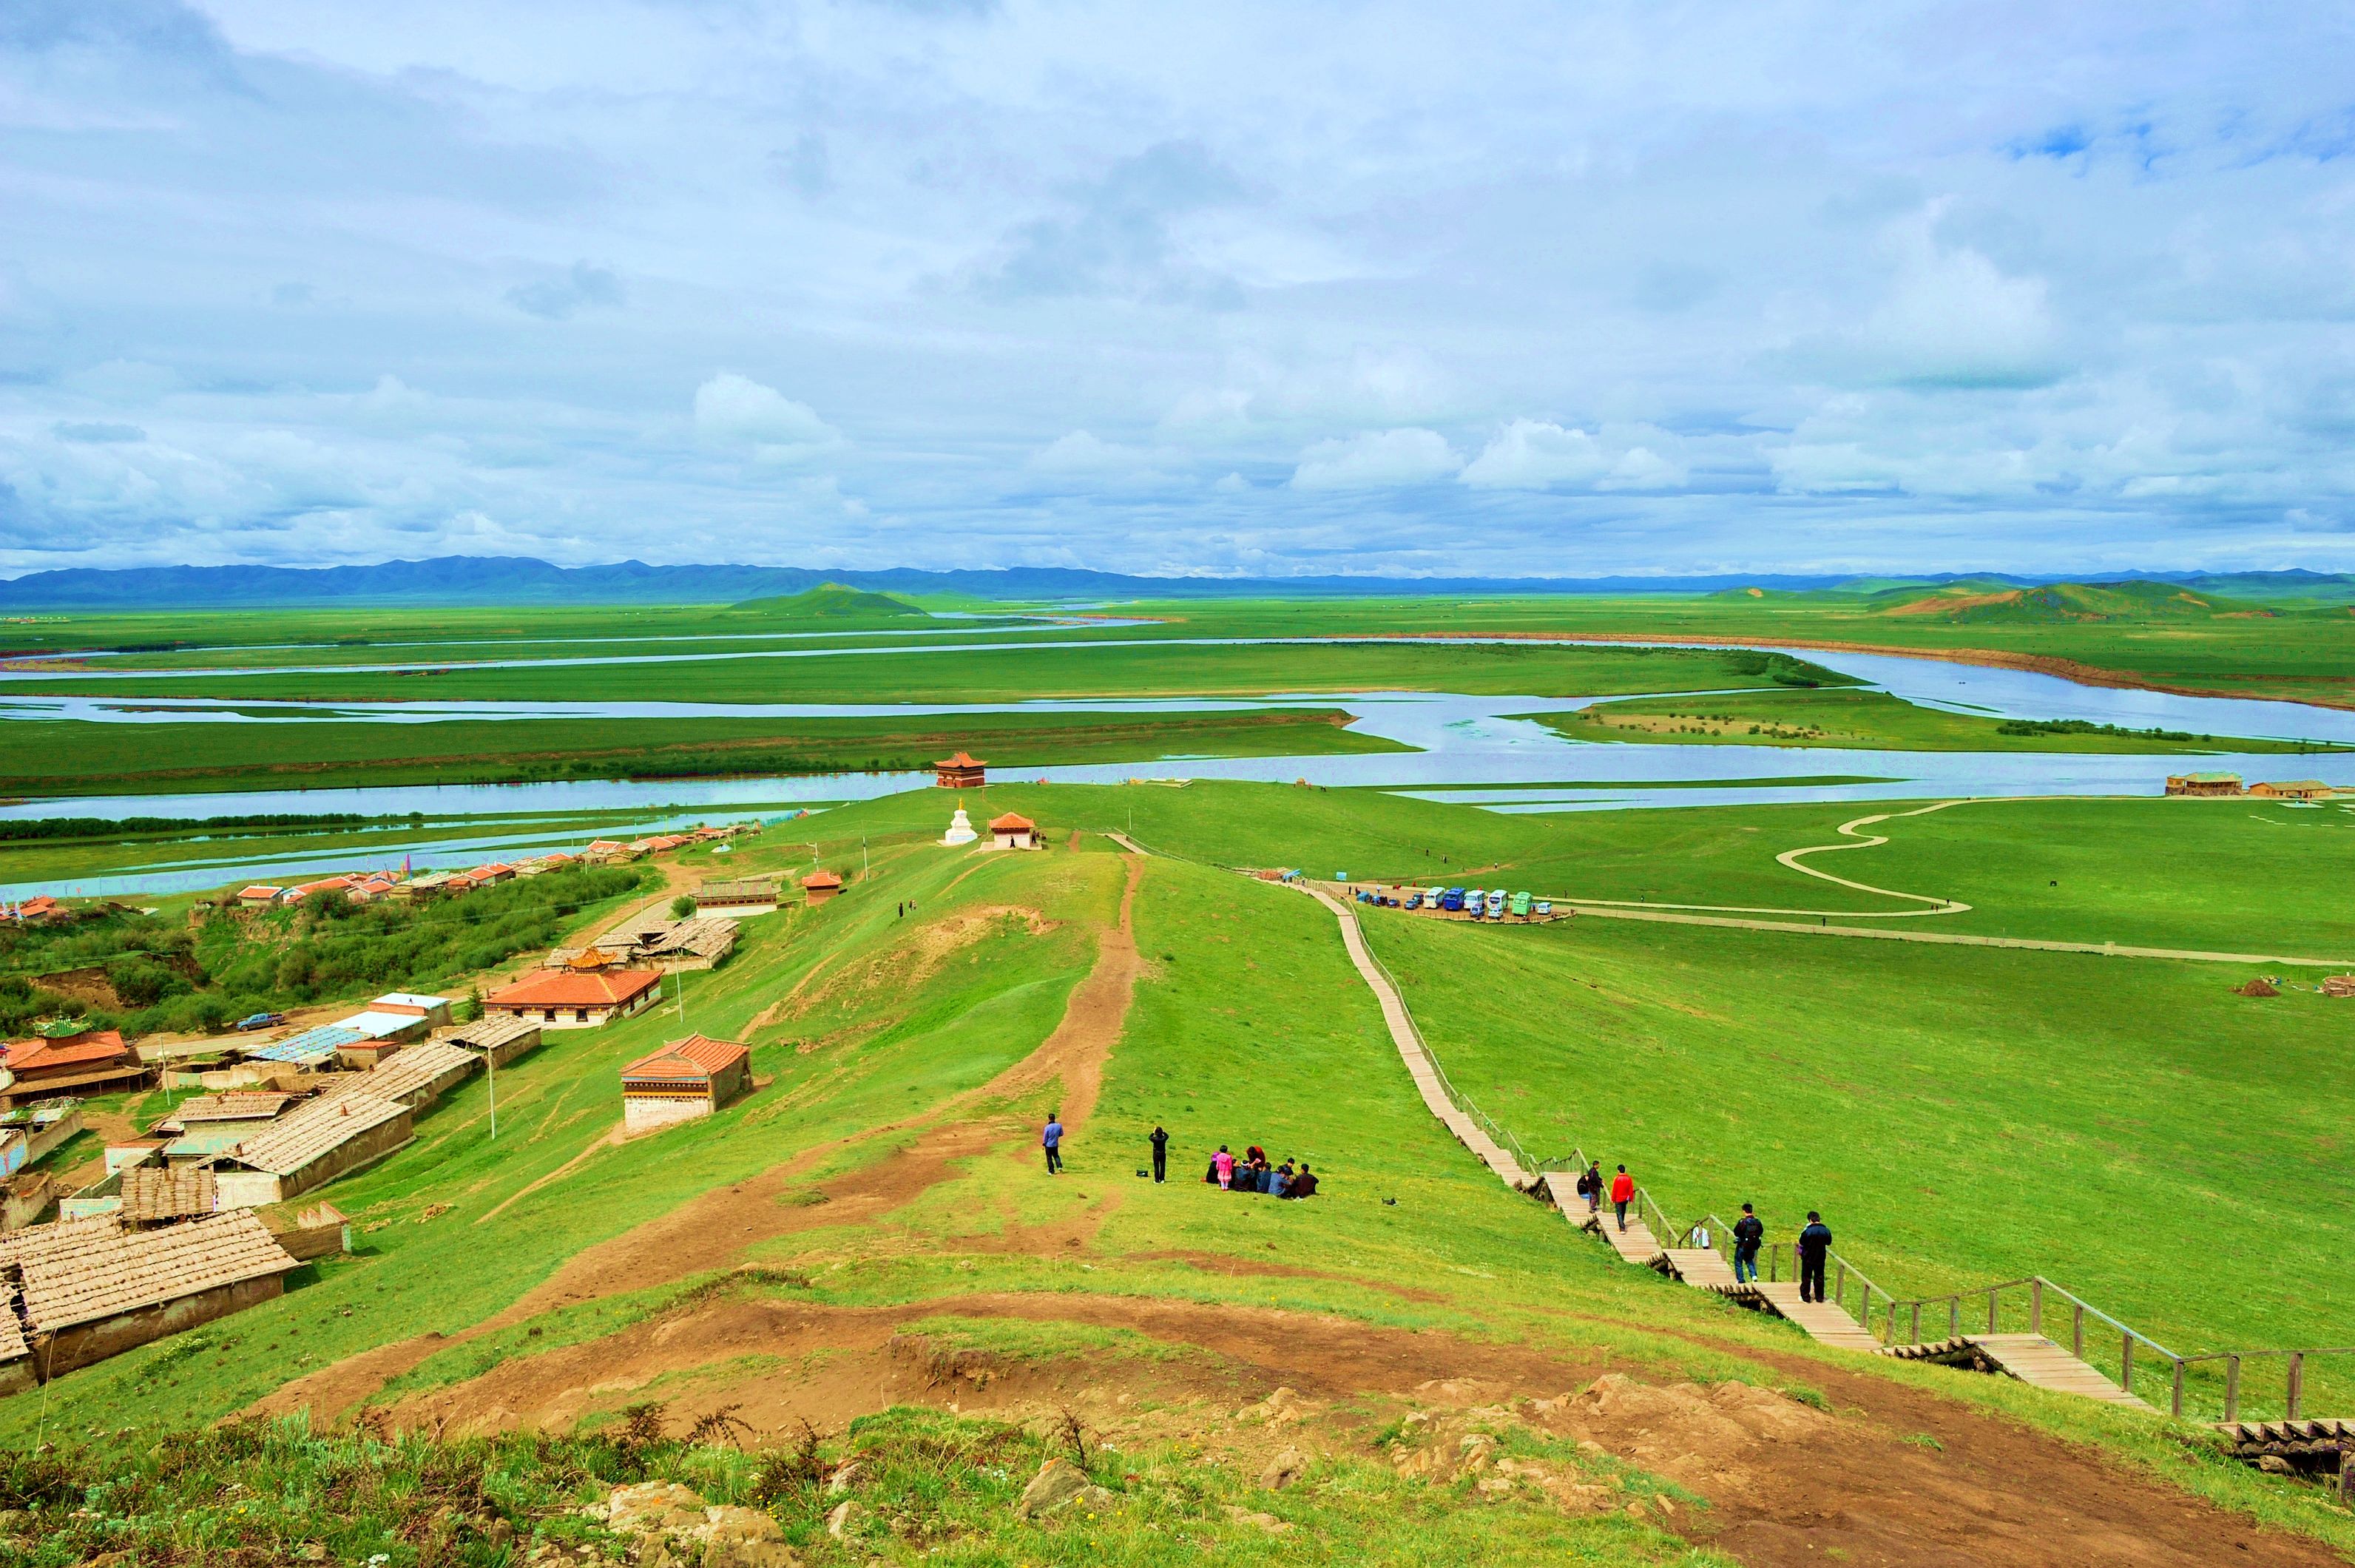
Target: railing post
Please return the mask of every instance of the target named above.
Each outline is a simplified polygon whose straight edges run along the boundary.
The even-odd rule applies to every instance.
[[[1959,1296],[1949,1299],[1949,1339],[1959,1338]]]
[[[1991,1288],[1987,1293],[1987,1333],[1991,1335],[1998,1331],[1998,1291]]]
[[[2185,1388],[2185,1362],[2179,1358],[2174,1360],[2170,1414],[2179,1419],[2182,1416]]]
[[[1921,1302],[1915,1301],[1912,1307],[1912,1341],[1916,1344],[1921,1343],[1920,1317],[1921,1314]]]
[[[2030,1280],[2030,1332],[2041,1337],[2042,1331],[2042,1314],[2043,1281],[2040,1275]]]
[[[2082,1360],[2084,1353],[2084,1321],[2085,1310],[2082,1303],[2073,1307],[2073,1355]]]
[[[2133,1339],[2131,1332],[2121,1332],[2122,1360],[2119,1387],[2123,1392],[2132,1393]]]
[[[2223,1420],[2228,1424],[2238,1420],[2239,1390],[2241,1371],[2241,1358],[2237,1353],[2227,1356],[2225,1401]]]
[[[1782,1248],[1780,1243],[1774,1248],[1768,1250],[1770,1268],[1770,1282],[1779,1282],[1779,1260]]]
[[[1843,1261],[1838,1266],[1836,1278],[1834,1304],[1845,1307],[1845,1291],[1848,1270]]]
[[[2286,1421],[2295,1422],[2300,1419],[2302,1394],[2304,1351],[2294,1351],[2289,1355],[2287,1369]]]

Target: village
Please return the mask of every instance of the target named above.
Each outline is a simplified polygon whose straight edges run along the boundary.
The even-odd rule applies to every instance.
[[[702,878],[675,900],[606,920],[586,941],[552,948],[515,979],[459,997],[398,990],[377,995],[325,1022],[249,1018],[220,1040],[144,1044],[112,1029],[74,1029],[10,1042],[0,1062],[0,1392],[12,1392],[279,1296],[305,1264],[353,1250],[353,1223],[321,1190],[400,1154],[446,1095],[481,1076],[495,1136],[498,1073],[569,1031],[593,1030],[653,1011],[683,975],[725,965],[739,944],[739,922],[828,903],[845,890],[844,875],[816,866],[805,872]],[[252,913],[332,895],[355,902],[447,899],[579,863],[617,864],[698,847],[724,855],[761,826],[747,822],[614,841],[459,871],[349,872],[284,885],[250,883],[208,903]],[[689,1032],[621,1065],[611,1084],[622,1142],[716,1114],[755,1090],[747,1045]],[[101,1142],[100,1158],[77,1182],[48,1168],[91,1125],[94,1104],[159,1089],[169,1098],[165,1113]],[[1009,813],[975,830],[960,803],[938,844],[986,852],[1043,848],[1035,823]],[[986,764],[962,752],[935,765],[943,788],[982,788]],[[27,902],[21,919],[69,919],[63,909]]]

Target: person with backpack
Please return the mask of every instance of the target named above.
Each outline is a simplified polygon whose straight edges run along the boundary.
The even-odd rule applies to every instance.
[[[1060,1145],[1065,1130],[1060,1120],[1060,1112],[1050,1112],[1050,1117],[1043,1130],[1042,1138],[1047,1170],[1050,1174],[1061,1174],[1062,1163],[1060,1155]]]
[[[1755,1214],[1753,1204],[1746,1202],[1742,1207],[1742,1216],[1732,1228],[1734,1241],[1733,1269],[1735,1283],[1754,1283],[1758,1277],[1756,1260],[1762,1244],[1764,1226]]]
[[[1152,1179],[1157,1185],[1166,1181],[1167,1135],[1163,1127],[1157,1125],[1149,1136],[1152,1151]]]
[[[1599,1168],[1599,1162],[1591,1162],[1585,1174],[1586,1186],[1585,1190],[1590,1215],[1597,1213],[1604,1195],[1606,1184]]]
[[[1609,1189],[1609,1195],[1614,1208],[1618,1228],[1623,1233],[1627,1230],[1626,1212],[1628,1205],[1635,1198],[1635,1184],[1624,1163],[1618,1165]]]
[[[1576,1179],[1574,1189],[1576,1196],[1587,1202],[1590,1213],[1593,1212],[1595,1174],[1590,1169],[1582,1169]]]
[[[1825,1278],[1827,1259],[1833,1242],[1833,1235],[1817,1212],[1811,1210],[1807,1214],[1808,1223],[1800,1233],[1798,1243],[1800,1272],[1801,1300],[1820,1303],[1826,1300]]]

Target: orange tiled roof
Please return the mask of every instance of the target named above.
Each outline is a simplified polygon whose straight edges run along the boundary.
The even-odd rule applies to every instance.
[[[988,826],[994,831],[1029,831],[1035,829],[1035,825],[1031,820],[1018,814],[1008,812],[992,820]]]
[[[622,1068],[623,1079],[690,1081],[708,1080],[728,1070],[750,1056],[747,1048],[736,1042],[720,1040],[698,1034],[666,1043],[662,1048]]]
[[[100,1064],[133,1055],[116,1030],[101,1030],[57,1039],[36,1039],[13,1042],[7,1047],[5,1064],[10,1072],[19,1073]]]
[[[839,888],[842,884],[841,877],[830,871],[819,870],[802,878],[801,885],[806,889]]]
[[[974,758],[962,749],[952,757],[936,762],[934,767],[939,768],[979,768],[986,766],[982,760]]]
[[[660,985],[660,974],[644,971],[605,970],[581,973],[546,971],[498,990],[486,998],[490,1004],[502,1007],[567,1008],[590,1008],[624,1005]]]

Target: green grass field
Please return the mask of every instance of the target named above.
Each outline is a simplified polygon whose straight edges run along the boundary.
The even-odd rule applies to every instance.
[[[20,794],[67,795],[515,783],[587,778],[675,779],[920,770],[960,747],[1009,768],[1108,762],[1147,762],[1178,755],[1243,756],[1369,752],[1404,749],[1348,728],[1348,716],[1329,710],[1287,709],[1263,712],[1148,714],[1013,713],[954,718],[459,720],[424,724],[323,721],[268,726],[198,722],[161,725],[24,720],[7,732],[20,742],[0,764],[0,790]]]
[[[1072,828],[1125,828],[1156,849],[1241,864],[1348,859],[1359,876],[1444,857],[1448,877],[1540,872],[1723,890],[1805,880],[1773,863],[1774,848],[1820,840],[1833,807],[1510,817],[1393,795],[1265,786],[998,786],[965,797],[975,814],[1023,810],[1059,848],[1041,855],[975,856],[932,846],[951,798],[944,791],[847,805],[740,851],[732,870],[805,867],[812,855],[853,874],[835,902],[752,922],[725,966],[652,1016],[556,1036],[498,1076],[498,1138],[490,1137],[488,1083],[455,1090],[385,1163],[325,1190],[353,1220],[358,1252],[304,1270],[283,1299],[0,1403],[0,1444],[194,1430],[349,1357],[404,1346],[369,1396],[398,1418],[430,1424],[497,1408],[591,1435],[515,1466],[515,1508],[541,1529],[613,1468],[613,1434],[635,1404],[660,1400],[673,1439],[638,1456],[718,1498],[760,1499],[755,1458],[675,1441],[690,1414],[749,1399],[782,1453],[796,1390],[875,1386],[848,1340],[879,1318],[936,1349],[962,1346],[1023,1384],[1082,1391],[1117,1495],[1110,1514],[1041,1528],[1006,1507],[1052,1423],[983,1409],[874,1410],[830,1426],[829,1453],[870,1455],[855,1530],[830,1536],[820,1493],[769,1499],[811,1563],[1163,1561],[1177,1538],[1208,1561],[1674,1563],[1740,1559],[1740,1512],[1711,1511],[1704,1474],[1607,1430],[1595,1454],[1499,1413],[1508,1452],[1613,1489],[1614,1512],[1564,1513],[1529,1482],[1481,1491],[1469,1469],[1416,1477],[1404,1416],[1485,1356],[1789,1389],[1855,1424],[1850,1442],[1877,1476],[1892,1466],[1977,1462],[1971,1446],[2047,1433],[2092,1446],[2133,1474],[2355,1548],[2355,1531],[2313,1488],[2255,1474],[2172,1436],[2163,1423],[1939,1368],[1859,1362],[1811,1348],[1788,1328],[1617,1262],[1485,1172],[1423,1112],[1327,914],[1300,893],[1162,857],[1144,864],[1135,901],[1135,996],[1103,1066],[1101,1095],[1050,1182],[1039,1174],[1034,1128],[1065,1091],[1050,1079],[975,1093],[1050,1038],[1115,920],[1132,862]],[[2181,1349],[2327,1339],[2344,1315],[2343,1023],[2321,997],[2231,996],[2232,968],[1581,920],[1544,929],[1452,925],[1369,915],[1375,941],[1458,1083],[1535,1147],[1625,1159],[1679,1215],[1721,1211],[1748,1196],[1783,1229],[1808,1203],[1833,1219],[1843,1252],[1902,1292],[2043,1271]],[[2275,829],[2202,802],[1997,802],[1914,818],[1883,848],[1910,848],[1924,874],[1990,861],[1989,847],[2073,843],[2076,886],[2034,917],[2083,931],[2198,864],[2226,879],[2154,919],[2192,935],[2273,929],[2285,880],[2318,921],[2338,879],[2325,839],[2248,858]],[[749,1040],[761,1086],[730,1110],[643,1142],[613,1146],[617,1067],[687,1029]],[[1388,1394],[1336,1399],[1302,1434],[1330,1448],[1282,1492],[1255,1480],[1274,1435],[1238,1416],[1288,1355],[1380,1353],[1420,1366]],[[1218,1193],[1195,1179],[1221,1141],[1308,1159],[1327,1184],[1305,1206]],[[328,1529],[326,1494],[304,1485],[259,1514],[222,1514],[186,1499],[220,1540],[307,1539]],[[422,1560],[382,1509],[346,1510],[346,1541]],[[1952,1458],[1907,1445],[1923,1397],[1968,1429]],[[147,1528],[115,1515],[59,1520],[75,1555]],[[1173,1135],[1166,1187],[1136,1180],[1155,1123]],[[255,1450],[291,1475],[345,1462],[340,1450]],[[1990,916],[2051,863],[1987,875]],[[1787,1528],[1857,1551],[1866,1538],[1823,1516]],[[781,1338],[794,1322],[838,1325],[844,1344]],[[391,1474],[443,1462],[424,1448],[376,1460]],[[2149,1528],[2182,1516],[2181,1493],[2156,1489]],[[1812,1485],[1847,1460],[1808,1452]]]
[[[1818,690],[1788,689],[1693,698],[1639,699],[1601,703],[1571,712],[1529,714],[1574,741],[1700,745],[1730,744],[1912,751],[2046,752],[2121,754],[2198,753],[2203,752],[2301,752],[2340,749],[2296,743],[2098,727],[2074,730],[1958,714],[1916,705],[1878,690],[1829,688]]]

